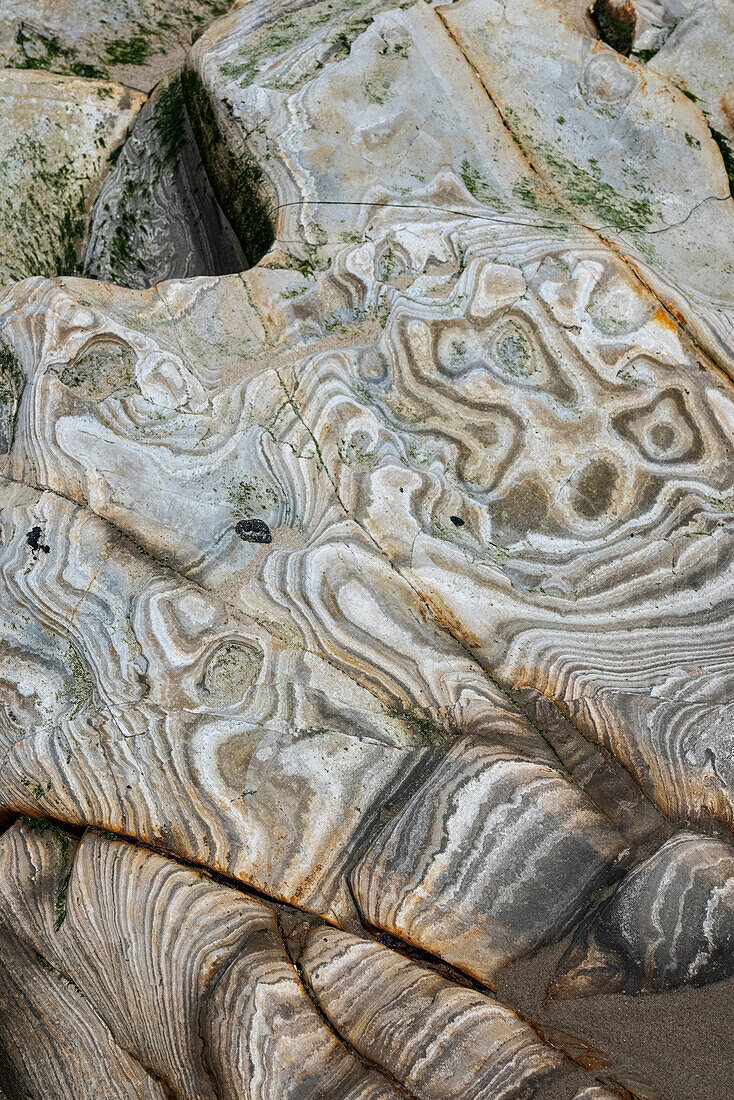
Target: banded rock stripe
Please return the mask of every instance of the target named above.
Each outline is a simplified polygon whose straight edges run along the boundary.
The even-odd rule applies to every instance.
[[[560,962],[551,990],[556,997],[582,996],[600,992],[638,993],[674,989],[684,984],[700,986],[729,977],[734,971],[734,847],[725,841],[686,831],[676,833],[652,856],[629,873],[611,897],[576,934]]]
[[[307,982],[333,1026],[357,1051],[384,1067],[415,1095],[431,1100],[457,1100],[471,1095],[472,1100],[506,1100],[532,1094],[569,1067],[561,1055],[542,1043],[534,1031],[504,1005],[473,990],[456,986],[431,970],[421,967],[385,946],[330,928],[312,926],[298,963]]]
[[[576,1094],[573,1100],[619,1100],[619,1092],[613,1092],[603,1086],[590,1086],[583,1089]]]
[[[353,893],[367,922],[445,959],[492,987],[501,968],[561,936],[587,907],[597,891],[607,885],[619,871],[619,860],[627,853],[618,834],[592,806],[582,793],[551,765],[515,756],[480,741],[464,737],[452,747],[442,762],[366,852],[352,874]]]
[[[384,1100],[399,1095],[434,1095],[430,1092],[407,1093],[353,1056],[317,1011],[286,951],[275,909],[143,848],[88,831],[79,842],[61,830],[19,820],[0,839],[0,919],[9,949],[2,962],[11,979],[1,994],[20,1022],[41,1011],[39,983],[52,1011],[80,1010],[71,1020],[69,1037],[57,1036],[44,1019],[42,1033],[48,1040],[48,1056],[24,1065],[21,1051],[28,1038],[22,1033],[4,1035],[13,1067],[12,1083],[35,1100],[53,1095],[74,1096],[275,1097],[299,1100]],[[362,951],[358,985],[387,1030],[396,1022],[390,996],[403,998],[417,1040],[440,1024],[447,1039],[471,1051],[495,1078],[494,1097],[527,1097],[529,1088],[571,1066],[510,1011],[486,997],[460,987],[377,944],[367,944],[315,922],[313,928],[315,951],[307,945],[301,964],[312,980],[311,993],[321,1005],[317,969],[324,964],[323,936],[338,950]],[[367,1056],[390,1075],[397,1068],[394,1046],[368,1042]],[[341,982],[329,979],[324,1005],[328,1017]],[[475,1088],[465,1066],[456,1068],[455,1081]],[[94,1089],[109,1065],[109,1076],[97,1093],[72,1090]],[[60,887],[63,891],[63,920],[58,919]],[[108,1048],[115,1062],[105,1061]]]
[[[0,1067],[3,1083],[12,1097],[19,1095],[33,1099],[52,1096],[58,1100],[165,1100],[171,1093],[143,1068],[131,1054],[117,1045],[103,1020],[76,987],[0,922]],[[0,1085],[0,1098],[7,1100],[7,1095]]]

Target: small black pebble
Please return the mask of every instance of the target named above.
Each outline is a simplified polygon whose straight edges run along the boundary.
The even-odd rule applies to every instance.
[[[28,544],[31,548],[34,554],[37,555],[40,550],[46,553],[50,553],[50,546],[41,544],[40,541],[42,530],[40,526],[36,526],[28,532],[26,536]]]
[[[267,524],[263,521],[259,519],[242,519],[235,526],[235,530],[242,540],[248,542],[266,544],[271,543],[272,539],[271,533]]]
[[[457,516],[453,515],[449,517],[451,521],[455,526],[459,527],[463,526],[465,521],[461,518]]]

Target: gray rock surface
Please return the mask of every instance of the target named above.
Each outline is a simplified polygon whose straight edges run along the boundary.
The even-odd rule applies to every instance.
[[[724,126],[728,87],[720,73],[691,86],[713,25],[665,4],[639,3],[629,59],[601,41],[580,7],[543,0],[392,6],[384,0],[252,0],[216,20],[191,46],[183,70],[154,90],[115,164],[92,158],[84,213],[99,189],[84,280],[44,254],[0,295],[0,812],[4,826],[19,812],[43,823],[11,825],[0,842],[0,907],[7,943],[8,1003],[23,1025],[1,1032],[15,1096],[73,1095],[72,1037],[86,1060],[104,1043],[134,1059],[110,1059],[109,1096],[129,1087],[180,1096],[343,1098],[479,1094],[567,1100],[586,1089],[665,1100],[700,1100],[701,1081],[679,1065],[719,1030],[711,1006],[726,1003],[734,785],[732,758],[732,571],[734,559],[733,204],[716,118]],[[2,77],[15,87],[71,88],[75,112],[99,81],[14,70]],[[723,1100],[730,1047],[707,1057],[706,1100]],[[118,147],[144,97],[120,88],[112,132]],[[166,46],[137,84],[146,88],[184,57]],[[44,997],[54,1006],[34,1056],[31,1033]],[[588,993],[569,1022],[568,999],[543,1000],[551,990]],[[652,1031],[629,1035],[653,990]],[[6,131],[32,133],[41,118],[25,109]],[[702,1026],[672,1027],[702,1004]],[[85,23],[85,50],[107,40]],[[66,1044],[55,1041],[84,997]],[[667,1046],[650,1045],[656,1012]],[[61,221],[43,198],[47,231]],[[69,125],[54,135],[68,152]]]

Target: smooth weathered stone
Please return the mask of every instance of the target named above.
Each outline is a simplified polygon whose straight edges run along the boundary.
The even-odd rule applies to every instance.
[[[159,86],[144,105],[133,131],[109,175],[95,204],[83,266],[85,275],[127,287],[142,288],[168,279],[205,275],[218,275],[246,269],[246,258],[213,195],[191,128],[184,103],[180,75]]]
[[[686,984],[701,986],[734,974],[734,847],[726,842],[683,831],[672,837],[660,850],[626,877],[613,895],[578,934],[560,962],[552,989],[556,996],[578,996],[601,992],[633,993],[671,989]]]
[[[331,929],[314,925],[299,960],[300,968],[323,1011],[338,1033],[370,1061],[385,1068],[414,1095],[435,1100],[501,1100],[536,1094],[569,1063],[557,1052],[540,1041],[535,1032],[504,1005],[473,990],[460,987],[382,945]]]
[[[578,218],[623,251],[645,281],[713,356],[734,375],[734,267],[730,249],[734,234],[734,203],[721,153],[698,106],[653,69],[640,66],[574,29],[556,5],[545,0],[519,0],[506,8],[497,0],[468,0],[440,10],[442,18],[490,90],[492,98],[524,153]]]
[[[89,212],[107,171],[109,156],[119,149],[146,96],[117,85],[43,73],[0,70],[0,286],[33,275],[74,274]]]
[[[589,742],[568,719],[564,718],[553,701],[534,688],[524,688],[512,693],[513,698],[536,727],[542,729],[544,738],[593,803],[611,822],[622,836],[637,860],[652,854],[674,831],[669,821],[644,794],[625,767],[608,751],[599,752],[598,747]]]
[[[42,70],[90,78],[113,79],[132,87],[148,91],[167,73],[180,66],[193,35],[230,6],[228,0],[125,0],[121,4],[104,0],[3,0],[0,10],[0,64],[10,67]]]
[[[624,850],[619,836],[570,781],[549,763],[513,757],[478,741],[462,739],[362,858],[352,878],[355,897],[366,922],[441,957],[492,986],[500,968],[561,936],[587,906],[597,890],[614,878],[616,862]]]
[[[0,839],[0,914],[21,940],[74,989],[84,1006],[78,1028],[98,1013],[116,1044],[149,1070],[154,1082],[133,1095],[214,1098],[278,1096],[301,1100],[386,1100],[397,1095],[385,1079],[356,1060],[324,1025],[288,960],[273,911],[263,904],[141,848],[90,832],[77,844],[65,834],[18,823]],[[50,1073],[33,1083],[33,1067],[19,1081],[35,1097],[88,1094],[52,1091]],[[30,978],[11,956],[7,965],[22,997]],[[76,1079],[69,1053],[62,1048],[57,1055],[61,1077]],[[110,1090],[97,1096],[132,1095]],[[127,1055],[115,1075],[122,1078]],[[8,1039],[11,1049],[24,1039]],[[41,1034],[53,1035],[44,1022]]]
[[[719,141],[731,181],[734,176],[734,8],[729,0],[705,0],[690,6],[691,10],[675,26],[670,35],[648,63],[650,67],[670,78],[676,84],[695,98],[705,115],[713,134]]]

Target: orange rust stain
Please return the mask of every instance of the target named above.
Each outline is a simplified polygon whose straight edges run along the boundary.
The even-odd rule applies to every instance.
[[[323,864],[316,864],[300,885],[292,892],[290,900],[292,904],[298,905],[301,898],[306,890],[311,888],[314,881],[317,877],[323,871]]]
[[[679,323],[683,325],[683,319],[680,314],[670,308],[666,309],[661,306],[657,310],[652,319],[657,322],[662,327],[677,332],[678,325],[671,315],[672,312]]]
[[[436,618],[443,627],[466,648],[475,649],[482,647],[482,638],[468,631],[465,626],[438,598],[434,596],[431,609]]]

